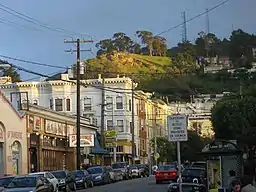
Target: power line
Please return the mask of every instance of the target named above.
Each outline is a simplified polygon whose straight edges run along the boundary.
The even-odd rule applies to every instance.
[[[2,4],[0,4],[0,10],[4,11],[14,16],[26,21],[35,25],[37,25],[41,27],[52,31],[64,33],[69,34],[74,34],[80,36],[86,36],[91,38],[91,36],[86,34],[76,32],[68,30],[61,28],[53,27],[55,26],[45,23],[44,23],[38,20],[27,15],[17,11],[13,9]]]
[[[54,65],[43,63],[36,62],[22,59],[12,57],[4,55],[1,55],[0,53],[0,57],[7,59],[18,61],[23,62],[30,64],[42,66],[47,67],[49,67],[61,69],[66,69],[69,67],[63,67],[55,65]]]
[[[185,21],[185,23],[187,23],[200,17],[206,14],[207,14],[212,11],[220,7],[228,2],[230,0],[226,0],[222,2],[207,10]],[[157,34],[156,36],[158,36],[166,33],[171,31],[184,25],[184,22],[181,23],[170,28]]]

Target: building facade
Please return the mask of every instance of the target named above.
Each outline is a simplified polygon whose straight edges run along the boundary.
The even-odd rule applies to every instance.
[[[76,154],[75,147],[74,143],[76,142],[76,128],[76,118],[73,116],[59,112],[54,111],[40,106],[30,104],[25,112],[25,116],[27,121],[28,149],[27,155],[28,157],[28,164],[27,164],[29,172],[47,171],[56,170],[61,170],[65,169],[70,170],[74,170],[76,167]],[[83,143],[83,139],[85,138],[87,142],[91,143],[90,147],[94,146],[94,137],[96,134],[97,127],[89,124],[89,120],[82,118],[81,121],[81,148]]]
[[[20,113],[3,94],[0,90],[0,149],[0,175],[9,174],[17,175],[20,174],[25,174],[28,172],[27,167],[27,141],[26,124],[26,120],[23,113]]]

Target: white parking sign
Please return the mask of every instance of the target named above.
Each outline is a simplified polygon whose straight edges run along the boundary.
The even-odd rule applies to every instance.
[[[178,114],[179,115],[174,115],[168,116],[168,137],[169,141],[173,142],[182,141],[187,141],[188,139],[187,130],[188,122],[187,117],[186,115]]]

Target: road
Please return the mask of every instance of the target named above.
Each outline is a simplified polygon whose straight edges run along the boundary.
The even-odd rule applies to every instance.
[[[155,181],[153,176],[148,177],[150,178],[142,178],[130,180],[122,181],[116,183],[100,186],[95,186],[94,188],[90,188],[83,190],[78,191],[80,192],[140,192],[144,191],[151,192],[167,192],[167,188],[168,184],[155,184]]]

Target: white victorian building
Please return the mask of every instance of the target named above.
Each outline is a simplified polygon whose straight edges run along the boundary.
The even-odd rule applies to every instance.
[[[131,132],[132,112],[131,90],[133,85],[134,89],[137,85],[129,77],[104,78],[104,84],[100,74],[98,79],[81,80],[81,105],[81,116],[90,117],[91,123],[101,128],[102,112],[102,103],[104,106],[104,130],[114,129],[118,132],[117,139],[117,161],[127,161],[131,158],[132,150],[131,144],[132,136]],[[10,83],[6,82],[5,84],[0,85],[0,89],[4,93],[6,97],[12,100],[14,105],[20,102],[16,101],[29,101],[30,103],[58,111],[72,114],[76,114],[76,84],[69,80],[68,74],[61,74],[59,79],[53,80],[42,80],[38,82],[26,82]],[[136,101],[134,102],[135,120],[135,129],[136,157],[138,157],[138,151],[139,143],[137,123],[137,114]]]

